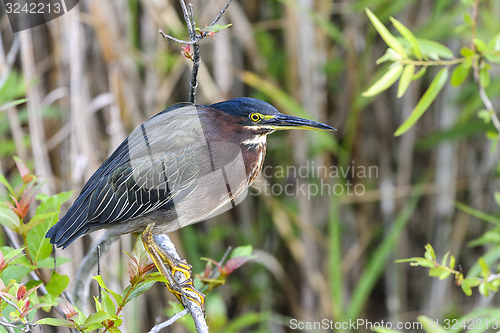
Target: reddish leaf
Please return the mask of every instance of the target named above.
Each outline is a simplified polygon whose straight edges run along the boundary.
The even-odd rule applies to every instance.
[[[77,312],[75,308],[69,301],[65,299],[61,299],[58,303],[60,308],[63,312],[67,319],[69,319],[76,315],[78,313]]]
[[[183,47],[182,47],[181,55],[188,59],[193,60],[193,58],[191,52],[191,45],[187,45]]]
[[[34,179],[33,175],[30,174],[30,171],[26,165],[23,160],[16,156],[15,155],[14,160],[18,169],[23,182],[24,183],[26,184],[30,182]]]
[[[222,271],[224,276],[228,276],[229,275],[235,270],[240,267],[247,262],[252,259],[252,257],[244,256],[239,256],[241,257],[237,257],[229,259],[225,264]]]
[[[33,202],[35,199],[36,195],[40,188],[40,187],[36,186],[38,187],[33,187],[25,190],[22,194],[21,198],[18,202],[11,194],[11,197],[14,202],[14,206],[13,204],[9,202],[8,204],[11,209],[17,214],[20,219],[23,219],[27,214],[30,206]]]
[[[25,295],[27,290],[26,287],[27,286],[22,285],[24,286],[20,286],[16,294],[17,300],[21,300],[23,299]]]

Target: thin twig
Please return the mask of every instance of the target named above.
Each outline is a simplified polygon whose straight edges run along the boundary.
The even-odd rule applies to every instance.
[[[6,328],[9,333],[11,332],[15,332],[16,331],[12,330],[13,328],[18,329],[19,329],[19,326],[8,322],[2,319],[0,321],[0,325]]]
[[[213,26],[214,25],[218,22],[225,12],[229,6],[232,1],[233,0],[229,0],[226,4],[224,8],[220,11],[217,17],[211,22],[209,26]]]
[[[162,329],[171,325],[180,318],[189,313],[189,309],[185,309],[178,313],[177,313],[171,317],[171,318],[164,322],[156,325],[148,332],[150,333],[156,333],[160,331]]]
[[[2,298],[5,302],[13,307],[18,311],[21,313],[22,312],[18,306],[12,301],[6,297],[4,295],[0,294],[0,298]]]
[[[96,247],[97,263],[97,275],[101,276],[101,263],[100,265],[101,257],[101,248],[99,245]],[[98,298],[100,303],[102,303],[102,289],[99,283],[98,286]]]
[[[191,41],[181,40],[166,34],[160,29],[158,30],[164,39],[165,38],[166,38],[171,40],[177,43],[184,44],[192,45],[198,42],[196,41]]]
[[[222,266],[228,256],[231,252],[233,247],[229,246],[219,262],[218,261],[219,266]],[[215,267],[214,267],[212,271],[209,275],[209,279],[211,279],[215,277],[216,273],[219,273],[219,270],[217,266]]]
[[[199,47],[199,42],[209,34],[208,32],[200,32],[197,34],[196,24],[194,18],[193,4],[189,3],[187,8],[184,0],[179,0],[182,8],[183,14],[188,30],[190,37],[190,41],[181,40],[166,34],[162,30],[158,30],[162,36],[175,42],[188,45],[193,45],[193,58],[192,56],[193,65],[190,84],[189,101],[192,105],[196,103],[196,92],[198,84],[197,78],[201,61]],[[211,23],[208,27],[215,25],[220,19],[226,11],[232,1],[233,0],[228,0],[225,6]]]
[[[198,84],[197,79],[200,63],[201,63],[199,47],[199,41],[204,37],[197,38],[194,30],[194,34],[190,37],[193,39],[194,37],[198,42],[193,44],[193,65],[191,77],[190,86],[189,102],[192,104],[196,104],[196,92]],[[192,4],[190,2],[189,7],[189,19],[191,23],[191,27],[196,27],[196,24],[194,20],[194,12]]]

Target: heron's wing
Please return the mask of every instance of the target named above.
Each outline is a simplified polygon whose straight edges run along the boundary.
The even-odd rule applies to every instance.
[[[168,209],[176,195],[180,194],[196,178],[200,171],[200,166],[207,165],[200,160],[207,158],[200,151],[204,136],[195,107],[190,106],[158,114],[139,127],[126,139],[89,180],[67,213],[47,234],[53,244],[65,247],[82,235],[90,231],[104,227],[113,223],[126,221],[146,214],[159,209]],[[166,133],[165,128],[171,129]]]

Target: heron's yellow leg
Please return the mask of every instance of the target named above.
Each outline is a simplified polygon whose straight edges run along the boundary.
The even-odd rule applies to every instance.
[[[166,285],[170,292],[174,294],[181,304],[186,307],[182,299],[182,295],[183,291],[186,298],[194,302],[204,311],[205,309],[205,295],[199,291],[194,287],[192,277],[192,267],[188,264],[186,260],[179,260],[174,258],[155,242],[152,232],[153,225],[148,225],[142,235],[142,240],[145,248],[155,264],[158,270],[170,283]],[[177,273],[183,274],[183,278],[180,282],[176,282],[174,279]],[[174,286],[177,284],[180,288],[180,290]]]

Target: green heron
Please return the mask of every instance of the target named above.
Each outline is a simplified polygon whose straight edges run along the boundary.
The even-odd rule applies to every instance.
[[[170,232],[216,215],[235,206],[243,199],[248,187],[261,171],[266,150],[266,135],[281,129],[304,129],[330,131],[336,129],[322,123],[282,114],[270,104],[253,98],[244,97],[209,105],[177,104],[159,113],[141,125],[132,132],[90,178],[69,210],[47,233],[46,237],[56,246],[65,248],[78,238],[95,230],[108,228],[113,235],[141,232],[144,246],[163,275],[162,263],[166,263],[173,272],[179,271],[185,274],[186,280],[183,290],[193,290],[189,264],[174,260],[158,246],[153,236]],[[176,293],[177,298],[181,301],[180,294]]]

